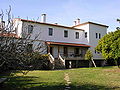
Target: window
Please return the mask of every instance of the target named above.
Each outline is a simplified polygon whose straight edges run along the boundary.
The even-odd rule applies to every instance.
[[[33,50],[33,44],[27,44],[26,51],[28,52],[32,52]]]
[[[76,32],[76,39],[79,39],[79,32]]]
[[[98,38],[98,33],[96,33],[96,38]]]
[[[75,52],[74,50],[75,56],[79,56],[80,52],[79,53],[79,48],[75,48]]]
[[[49,36],[52,36],[53,34],[53,28],[49,28]]]
[[[28,25],[28,34],[31,34],[33,31],[33,25]]]
[[[101,38],[101,34],[99,32],[99,40]]]
[[[96,49],[95,52],[96,54]]]
[[[68,31],[64,30],[64,37],[68,37]]]
[[[87,38],[87,32],[85,32],[85,38]]]

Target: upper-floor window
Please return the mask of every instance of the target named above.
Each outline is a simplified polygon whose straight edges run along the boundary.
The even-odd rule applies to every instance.
[[[49,28],[49,36],[52,36],[53,34],[53,28]]]
[[[68,31],[66,30],[64,30],[64,37],[68,37]]]
[[[87,38],[87,32],[85,32],[85,38]]]
[[[96,33],[96,38],[98,38],[98,33]]]
[[[33,25],[28,25],[28,34],[31,34],[33,31]]]
[[[101,34],[99,32],[99,40],[101,38]]]
[[[76,39],[79,39],[79,32],[74,33],[76,34]]]

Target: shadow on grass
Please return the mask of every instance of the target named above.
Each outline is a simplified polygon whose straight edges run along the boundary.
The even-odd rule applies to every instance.
[[[34,82],[34,79],[36,79],[39,77],[32,77],[28,76],[30,77],[26,76],[28,77],[15,77],[11,78],[11,80],[4,83],[4,84],[1,88],[0,86],[0,90],[65,90],[65,86],[66,87],[63,83],[60,83],[56,82],[58,83],[53,82],[52,84],[45,82]],[[115,90],[115,89],[119,90],[120,88],[120,87],[111,87],[96,85],[91,84],[77,85],[77,87],[74,83],[74,85],[72,84],[71,83],[70,88],[69,90]]]
[[[50,81],[52,82],[43,82],[42,80],[41,77],[29,76],[23,76],[9,77],[8,75],[9,80],[5,82],[1,87],[0,85],[0,90],[65,90],[66,85],[65,87],[64,83],[54,82]],[[112,87],[102,86],[98,85],[90,84],[76,85],[75,83],[70,85],[70,89],[68,90],[116,90],[114,89],[120,90],[120,87]],[[41,81],[36,81],[37,79],[41,80]]]
[[[120,87],[110,87],[97,85],[87,84],[79,86],[70,85],[71,89],[69,90],[111,90],[120,89]]]
[[[66,90],[111,90],[120,89],[120,87],[114,87],[112,88],[104,86],[94,85],[90,84],[87,84],[79,86],[71,85],[70,84],[70,88]],[[29,88],[29,90],[65,90],[65,87],[67,86],[61,85],[58,85],[54,86],[38,86]]]

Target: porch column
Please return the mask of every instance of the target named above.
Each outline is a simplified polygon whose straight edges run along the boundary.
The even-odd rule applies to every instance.
[[[48,45],[47,48],[47,52],[50,53],[50,45]]]
[[[73,62],[69,61],[69,68],[72,68],[72,63]]]
[[[59,45],[58,47],[58,58],[59,56],[60,52],[59,49]]]

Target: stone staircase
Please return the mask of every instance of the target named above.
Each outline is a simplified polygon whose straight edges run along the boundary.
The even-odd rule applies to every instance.
[[[65,67],[65,61],[59,54],[58,58],[54,58],[50,53],[48,53],[49,57],[49,62],[50,60],[49,67],[52,69],[64,69]]]
[[[64,69],[65,67],[65,65],[63,61],[62,61],[58,58],[56,58],[55,61],[55,69]]]

